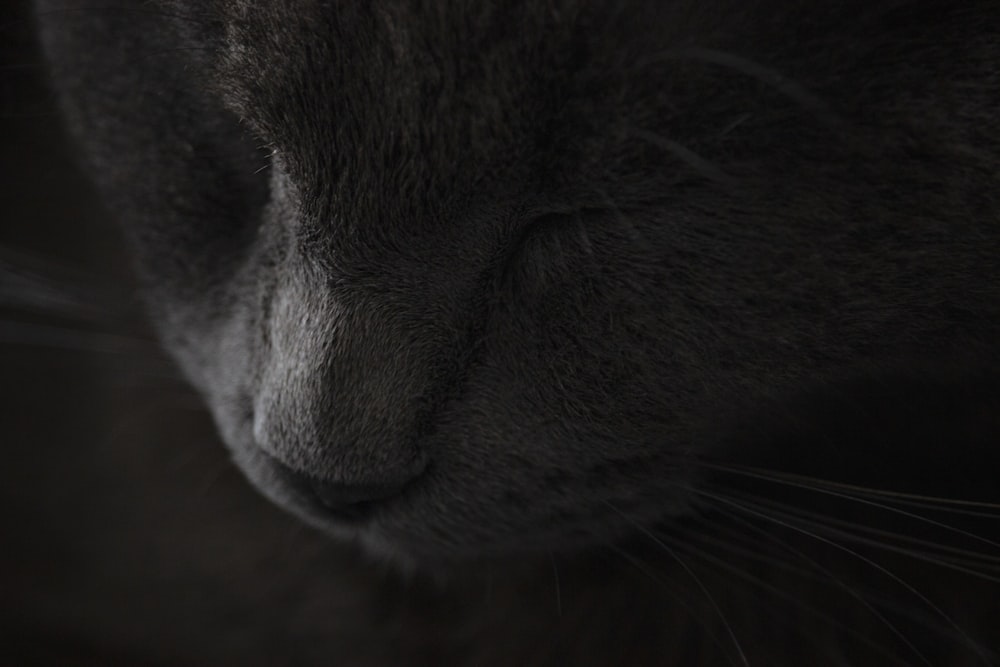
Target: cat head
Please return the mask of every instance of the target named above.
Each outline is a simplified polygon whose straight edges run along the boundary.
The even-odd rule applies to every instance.
[[[71,15],[64,0],[41,2],[47,46],[63,101],[110,207],[129,233],[153,317],[163,340],[206,401],[236,462],[260,491],[310,522],[382,553],[427,559],[578,547],[611,541],[641,526],[691,514],[706,460],[752,460],[774,434],[860,383],[883,383],[887,402],[906,397],[897,369],[922,364],[981,368],[996,361],[1000,299],[998,203],[997,36],[981,29],[998,12],[986,2],[930,12],[929,3],[555,2],[504,5],[363,3],[351,8],[326,3],[160,2],[145,10]],[[823,460],[817,441],[804,439],[795,455]]]

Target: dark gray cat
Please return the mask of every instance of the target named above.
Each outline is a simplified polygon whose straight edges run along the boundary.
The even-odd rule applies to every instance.
[[[1000,2],[701,0],[503,3],[161,1],[114,9],[66,0],[39,1],[44,41],[63,108],[109,209],[126,230],[156,330],[207,404],[233,459],[259,491],[316,527],[402,569],[462,581],[497,572],[504,588],[494,606],[470,605],[468,593],[371,591],[411,610],[362,630],[399,648],[387,663],[442,664],[997,664],[997,593],[1000,481]],[[310,618],[302,642],[286,639],[289,663],[334,660],[352,618]],[[307,597],[281,602],[298,616]],[[449,600],[465,611],[432,616]]]

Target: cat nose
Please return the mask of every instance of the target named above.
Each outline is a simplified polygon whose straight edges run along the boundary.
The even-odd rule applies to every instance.
[[[313,500],[338,518],[355,521],[362,519],[369,515],[377,505],[400,495],[405,485],[388,485],[384,484],[374,485],[354,485],[315,480],[306,480],[306,485],[310,489]]]
[[[265,455],[282,484],[289,488],[300,500],[305,502],[314,510],[339,520],[356,522],[363,520],[369,516],[381,505],[401,495],[404,489],[423,472],[422,466],[405,479],[381,481],[376,483],[347,483],[329,480],[295,470],[273,456]]]

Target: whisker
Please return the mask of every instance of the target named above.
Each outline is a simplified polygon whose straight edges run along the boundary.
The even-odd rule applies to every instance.
[[[944,562],[940,562],[932,557],[910,550],[885,544],[826,526],[824,522],[804,517],[798,518],[789,512],[794,511],[790,507],[788,512],[771,509],[767,510],[782,516],[786,519],[803,521],[817,529],[835,533],[852,541],[876,548],[893,552],[993,582],[1000,582],[997,578],[972,569]],[[917,616],[910,607],[901,607],[893,601],[878,595],[880,607],[895,607],[893,611],[939,633],[943,633],[943,629],[926,618]],[[948,635],[972,647],[980,657],[984,657],[987,650],[969,637],[965,631],[955,623],[951,623],[953,630],[948,630]],[[799,514],[820,516],[816,513],[795,509]],[[747,505],[756,505],[755,501],[749,501]],[[991,656],[995,656],[996,652],[988,651]],[[771,502],[766,504],[773,506],[779,504]],[[932,606],[933,611],[941,612]],[[822,517],[827,522],[830,518]],[[898,536],[905,540],[905,536]]]
[[[831,525],[838,525],[846,529],[857,530],[879,536],[894,539],[928,548],[950,553],[969,561],[977,561],[988,567],[1000,567],[1000,555],[993,555],[924,539],[863,524],[848,521],[816,512],[797,507],[793,508],[777,501],[763,499],[752,495],[754,501],[788,509],[813,520],[821,520]],[[750,494],[740,494],[730,491],[734,495],[741,495],[746,498],[751,498]]]
[[[486,570],[484,581],[484,594],[483,603],[485,607],[490,608],[493,602],[495,581],[495,575],[492,562],[488,562],[485,564]]]
[[[827,486],[866,495],[871,495],[914,502],[930,504],[931,508],[943,511],[950,511],[943,508],[937,508],[938,504],[945,506],[972,507],[1000,510],[1000,504],[987,502],[929,496],[875,488],[794,474],[746,466],[723,464],[702,460],[698,464],[706,468],[750,477],[767,481],[789,484],[793,481],[799,482],[799,488],[813,489],[813,485]],[[985,514],[986,517],[1000,519],[1000,515]]]
[[[731,664],[735,664],[730,651],[726,651],[716,632],[706,624],[700,613],[696,611],[686,597],[674,586],[661,577],[646,564],[614,544],[608,544],[606,547],[625,560],[651,580],[666,590],[689,615],[693,619],[711,636],[711,640],[723,653]]]
[[[580,244],[587,256],[594,256],[594,250],[587,231],[586,226],[581,215],[577,212],[574,218],[575,223],[576,223],[577,235],[580,240]]]
[[[549,555],[552,568],[555,585],[556,603],[558,616],[561,618],[563,614],[562,607],[562,600],[561,587],[557,564],[554,553],[553,554],[550,550]]]
[[[32,346],[71,350],[112,354],[146,354],[159,349],[154,342],[143,339],[114,334],[103,333],[50,325],[11,321],[0,321],[0,344]]]
[[[840,128],[847,125],[845,121],[831,109],[828,104],[801,85],[775,70],[743,56],[720,50],[694,46],[688,46],[668,49],[639,61],[636,66],[641,67],[676,60],[686,60],[713,64],[728,68],[760,81],[814,114],[827,125]]]
[[[929,660],[912,642],[908,637],[863,595],[854,587],[849,585],[827,568],[801,551],[793,547],[769,532],[752,524],[731,511],[726,513],[728,517],[775,543],[780,547],[808,563],[862,605],[866,609],[923,662],[928,665],[932,665]],[[707,492],[691,490],[717,502],[726,502],[723,498]],[[731,510],[734,506],[737,510],[748,511],[737,503],[728,503]],[[767,516],[759,515],[763,518],[769,520]]]
[[[201,482],[193,491],[193,496],[197,499],[203,500],[209,498],[211,492],[217,488],[219,484],[231,471],[233,466],[231,460],[227,460],[219,463],[214,470],[210,470],[208,474],[204,476]]]
[[[37,70],[44,71],[46,67],[46,63],[39,61],[34,62],[12,63],[0,65],[0,71],[7,72],[20,71],[24,70],[29,71]]]
[[[673,140],[643,129],[630,129],[627,133],[636,138],[647,142],[667,152],[685,163],[706,179],[725,184],[732,184],[737,181],[716,165],[694,151]]]
[[[795,576],[816,581],[821,580],[815,572],[792,564],[769,553],[763,553],[760,543],[754,543],[753,548],[739,545],[735,543],[740,533],[732,528],[729,539],[723,539],[704,534],[699,534],[695,537],[700,542],[722,548],[737,554],[744,558],[754,560],[773,568],[779,568]],[[735,517],[728,517],[735,520],[739,519]],[[789,549],[781,545],[786,551]]]
[[[871,648],[882,655],[902,664],[909,664],[897,655],[895,651],[875,641],[836,618],[790,593],[782,590],[745,570],[736,567],[702,549],[694,546],[689,542],[677,547],[687,550],[697,557],[702,559],[731,574],[757,586],[762,589],[802,610],[819,618]],[[749,549],[735,548],[723,540],[717,540],[717,545],[738,554],[742,558],[759,558],[758,554]],[[778,564],[813,580],[817,577],[811,573],[806,573],[786,563]],[[778,563],[766,561],[767,565],[773,566]]]
[[[621,516],[643,534],[668,553],[693,580],[714,608],[736,648],[742,662],[745,666],[749,667],[749,663],[741,645],[724,613],[714,597],[708,590],[704,583],[690,567],[677,555],[675,551],[653,533],[637,521],[620,510],[609,501],[605,500],[604,504]]]
[[[820,486],[787,480],[771,479],[765,475],[747,475],[775,482],[788,486],[843,499],[852,502],[873,507],[942,529],[994,547],[1000,550],[1000,543],[970,532],[918,514],[890,506],[885,504],[846,493],[822,488]]]
[[[176,47],[168,49],[164,49],[143,53],[141,58],[137,59],[137,63],[144,63],[160,57],[178,53],[213,53],[216,51],[215,47],[207,46],[189,46],[187,47]]]
[[[913,586],[899,576],[860,553],[843,545],[803,528],[789,523],[760,511],[753,509],[752,504],[736,501],[718,494],[696,489],[691,489],[695,493],[701,494],[740,510],[802,534],[846,553],[870,566],[891,579],[917,598],[955,629],[984,662],[989,663],[980,646],[946,613],[937,605]]]
[[[121,309],[117,304],[129,301],[125,292],[94,284],[94,278],[75,268],[57,264],[52,261],[9,248],[0,247],[0,307],[31,310],[94,320],[105,319],[115,310]]]
[[[627,215],[607,193],[600,191],[597,194],[601,197],[604,208],[613,214],[614,219],[620,226],[631,242],[636,243],[642,243],[644,238],[629,215]]]
[[[174,19],[185,21],[204,26],[223,23],[224,19],[221,15],[208,13],[200,14],[186,14],[135,7],[121,6],[91,6],[87,7],[62,8],[47,10],[38,12],[38,16],[42,18],[53,16],[64,16],[72,14],[95,14],[99,13],[118,14],[143,14],[148,16]],[[0,29],[5,29],[18,22],[0,24]]]
[[[911,557],[925,562],[968,574],[984,580],[1000,584],[1000,578],[971,568],[973,564],[1000,569],[1000,558],[977,554],[952,547],[944,547],[935,543],[861,525],[854,524],[797,508],[788,508],[784,512],[778,503],[749,498],[744,494],[730,494],[736,497],[753,502],[787,519],[798,519],[808,521],[813,525],[848,540]],[[949,560],[944,557],[936,557],[930,554],[882,542],[834,527],[828,524],[837,524],[857,530],[863,530],[882,536],[906,542],[914,542],[932,548],[949,549],[972,557],[967,560],[955,559]],[[974,562],[978,560],[984,560],[993,565]]]

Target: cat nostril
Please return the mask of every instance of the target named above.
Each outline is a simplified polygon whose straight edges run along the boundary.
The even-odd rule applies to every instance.
[[[423,472],[423,468],[411,477],[398,481],[362,484],[343,483],[322,479],[316,476],[294,470],[275,457],[265,454],[264,457],[279,483],[295,493],[301,502],[306,502],[315,510],[328,514],[334,518],[347,521],[357,521],[367,518],[380,505],[400,495],[406,486]]]
[[[371,512],[373,508],[381,502],[400,495],[403,487],[391,485],[355,485],[343,484],[321,481],[312,479],[307,482],[317,502],[339,518],[355,520],[363,518]]]

